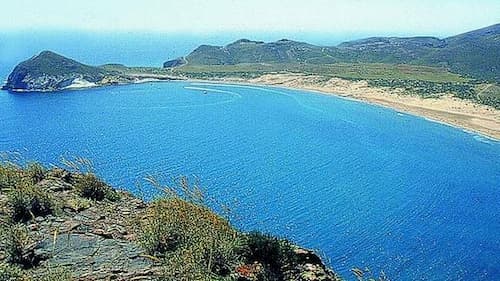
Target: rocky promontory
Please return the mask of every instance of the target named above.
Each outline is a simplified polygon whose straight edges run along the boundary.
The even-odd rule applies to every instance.
[[[17,65],[8,77],[7,82],[2,89],[13,91],[52,91],[65,89],[89,87],[112,84],[125,83],[129,83],[133,81],[131,78],[118,72],[108,71],[102,68],[86,65],[60,55],[50,51],[44,51],[39,54]]]
[[[143,81],[160,80],[171,80],[175,78],[162,74],[158,74],[147,72],[142,72],[136,73],[135,69],[123,66],[117,68],[112,65],[105,65],[100,67],[87,65],[55,53],[51,51],[44,51],[39,54],[29,59],[18,64],[10,74],[5,85],[1,89],[16,92],[46,92],[62,90],[94,87],[111,85],[135,83]]]
[[[338,276],[326,266],[314,252],[296,246],[285,240],[257,232],[243,233],[234,228],[227,220],[215,213],[200,200],[202,196],[184,179],[180,179],[177,187],[155,186],[165,194],[152,202],[146,202],[126,192],[113,189],[90,172],[56,168],[47,169],[39,164],[17,165],[4,163],[0,165],[0,280],[231,280],[249,281],[254,280],[318,280],[331,281],[340,280]]]

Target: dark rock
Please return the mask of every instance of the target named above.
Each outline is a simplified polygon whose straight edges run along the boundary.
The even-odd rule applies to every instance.
[[[165,62],[163,65],[164,68],[168,68],[181,66],[187,63],[187,61],[182,57],[179,58]]]
[[[45,239],[41,245],[43,245],[38,251],[40,254],[53,253],[52,257],[46,263],[63,265],[68,266],[75,275],[84,277],[84,275],[95,276],[99,276],[104,279],[115,277],[126,273],[139,272],[145,272],[149,270],[153,267],[153,263],[149,260],[145,258],[141,258],[143,251],[133,242],[110,239],[105,239],[98,235],[78,234],[72,234],[62,235],[58,236],[54,245],[52,238]]]

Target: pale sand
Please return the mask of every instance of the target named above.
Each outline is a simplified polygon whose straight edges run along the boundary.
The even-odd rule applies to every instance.
[[[467,130],[477,132],[500,141],[500,110],[497,110],[492,107],[478,104],[474,102],[446,95],[436,98],[424,98],[417,96],[404,94],[403,90],[369,86],[367,81],[353,81],[335,78],[325,80],[322,76],[294,74],[269,74],[253,79],[246,79],[232,78],[218,79],[218,81],[234,82],[280,86],[299,89],[313,90],[326,94],[331,94],[346,97],[392,108],[404,112],[421,116],[436,121],[441,122]]]
[[[73,80],[71,84],[63,88],[66,89],[76,89],[87,88],[96,87],[97,85],[96,83],[90,82],[84,79],[78,78],[77,78]]]

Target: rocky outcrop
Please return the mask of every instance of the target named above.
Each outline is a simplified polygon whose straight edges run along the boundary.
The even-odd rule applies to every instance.
[[[11,174],[3,167],[3,174],[0,173],[0,217],[2,238],[7,232],[8,239],[0,239],[0,274],[3,267],[20,271],[19,276],[31,276],[27,280],[53,280],[46,276],[54,273],[54,269],[63,269],[72,276],[72,280],[164,280],[165,272],[174,272],[175,268],[165,267],[160,257],[150,256],[138,241],[137,222],[146,218],[153,203],[147,203],[125,192],[111,190],[115,196],[101,200],[84,198],[78,191],[78,182],[83,178],[82,174],[69,172],[55,167],[49,171],[30,174],[30,179],[40,179],[33,188],[47,194],[43,197],[57,201],[58,211],[48,215],[41,215],[31,211],[31,219],[13,225],[10,220],[13,210],[9,185],[13,178],[23,174],[22,170],[11,169]],[[314,252],[293,246],[294,250],[290,253],[292,262],[283,265],[278,269],[279,277],[264,280],[331,281],[341,280],[335,273],[326,267]],[[226,280],[237,280],[244,281],[261,280],[269,269],[257,259],[250,259],[248,264],[242,263],[226,276]],[[27,232],[19,235],[14,234],[12,229],[20,225]],[[208,277],[198,280],[213,280]],[[19,261],[29,262],[21,265]],[[13,238],[14,244],[8,242]],[[16,254],[22,256],[14,259]],[[62,278],[58,280],[70,280]]]
[[[180,57],[180,58],[175,59],[164,62],[163,67],[166,68],[176,67],[181,66],[187,63],[186,59],[184,57]]]
[[[50,51],[44,51],[39,54],[17,65],[9,76],[6,83],[1,89],[13,91],[52,91],[75,88],[82,88],[114,84],[118,84],[134,82],[134,78],[128,76],[122,73],[114,71],[109,71],[102,68],[83,64]]]
[[[37,184],[61,201],[61,209],[56,215],[38,216],[26,223],[26,228],[31,241],[31,247],[25,249],[25,255],[36,261],[36,267],[27,269],[28,275],[40,278],[46,275],[48,270],[54,267],[65,267],[78,280],[149,280],[157,278],[161,271],[161,266],[152,259],[146,256],[143,249],[135,242],[135,236],[131,225],[133,217],[141,214],[147,204],[125,192],[120,192],[120,201],[95,201],[83,199],[75,194],[72,183],[75,175],[58,169],[49,173],[46,179]],[[4,208],[7,204],[7,195],[0,192],[0,203]],[[0,263],[5,262],[4,247],[0,241]],[[5,212],[0,211],[0,215]]]

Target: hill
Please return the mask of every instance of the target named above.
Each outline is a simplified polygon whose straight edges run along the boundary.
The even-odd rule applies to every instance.
[[[225,46],[218,46],[202,45],[189,54],[185,58],[167,61],[163,67],[177,66],[181,65],[174,62],[179,61],[194,65],[233,65],[245,63],[282,64],[299,63],[322,64],[345,63],[380,63],[421,65],[447,68],[451,71],[478,79],[500,82],[500,24],[443,39],[432,37],[411,37],[407,38],[391,37],[376,37],[341,43],[337,46],[325,47],[284,39],[274,42],[267,43],[242,39]]]
[[[446,45],[442,48],[435,49],[416,63],[432,65],[442,65],[448,67],[451,71],[471,76],[475,78],[487,80],[500,83],[500,24],[487,27],[444,39]]]
[[[201,45],[186,57],[186,61],[193,64],[210,65],[232,65],[242,63],[291,63],[304,62],[331,63],[336,61],[329,55],[330,49],[312,45],[310,44],[284,39],[275,42],[267,43],[259,41],[253,41],[246,39],[241,39],[223,47],[219,46]],[[321,59],[318,62],[315,58]]]
[[[41,53],[17,65],[8,77],[7,82],[2,88],[6,90],[17,91],[50,91],[68,88],[84,87],[125,82],[129,82],[129,78],[117,72],[112,71],[108,71],[102,68],[83,64],[50,51],[42,51]]]

